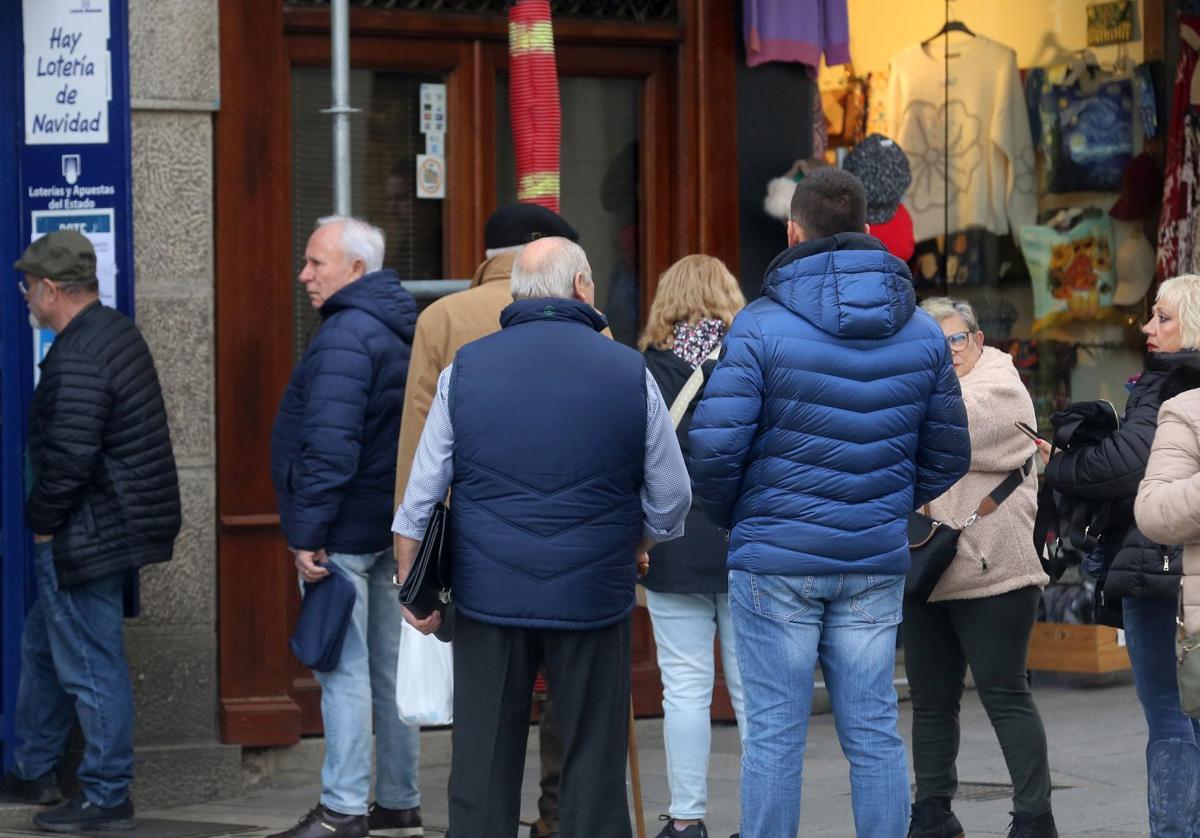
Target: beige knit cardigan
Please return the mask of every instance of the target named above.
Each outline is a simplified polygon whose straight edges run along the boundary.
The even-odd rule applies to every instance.
[[[988,494],[1013,470],[1020,467],[1037,451],[1031,440],[1020,432],[1013,423],[1020,421],[1032,426],[1036,423],[1034,405],[1008,354],[986,346],[973,369],[959,380],[967,413],[972,452],[969,472],[956,484],[929,505],[933,517],[960,527]],[[1032,469],[1022,484],[992,513],[962,531],[956,556],[933,591],[929,601],[982,598],[1002,594],[1025,587],[1046,585],[1050,581],[1042,569],[1032,541],[1037,499],[1037,471]]]
[[[1188,633],[1200,632],[1200,390],[1190,390],[1164,402],[1160,409],[1157,428],[1145,475],[1140,485],[1135,504],[1135,518],[1142,533],[1152,540],[1165,544],[1184,544],[1182,585],[1185,621]]]

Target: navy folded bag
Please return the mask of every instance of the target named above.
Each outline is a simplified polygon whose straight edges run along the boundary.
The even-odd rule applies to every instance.
[[[355,590],[352,582],[334,565],[328,563],[321,565],[330,571],[330,575],[318,583],[305,583],[301,607],[295,630],[289,641],[289,646],[300,662],[314,671],[325,672],[334,670],[337,666],[355,602]]]

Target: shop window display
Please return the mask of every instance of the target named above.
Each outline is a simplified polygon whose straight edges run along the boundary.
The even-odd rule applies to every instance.
[[[1123,408],[1127,378],[1141,370],[1145,344],[1139,332],[1153,288],[1156,232],[1159,278],[1192,269],[1191,244],[1200,233],[1200,121],[1191,118],[1190,83],[1200,55],[1200,21],[1183,15],[1183,52],[1172,117],[1158,114],[1150,69],[1141,63],[1143,45],[1119,33],[1090,48],[1086,2],[1066,3],[1053,15],[1041,4],[919,1],[906,7],[906,21],[898,21],[883,0],[848,0],[853,68],[826,68],[821,75],[822,102],[829,117],[825,162],[845,166],[858,148],[882,134],[906,153],[912,180],[897,208],[911,219],[914,242],[909,264],[919,297],[948,295],[967,299],[975,308],[988,343],[1009,353],[1034,402],[1039,427],[1048,435],[1051,415],[1077,401],[1104,398]],[[1091,623],[1089,592],[1068,576],[1068,586],[1049,593],[1044,619]],[[1167,137],[1166,191],[1161,188],[1162,155],[1139,153],[1155,135]],[[1162,226],[1153,228],[1160,196],[1166,194]]]

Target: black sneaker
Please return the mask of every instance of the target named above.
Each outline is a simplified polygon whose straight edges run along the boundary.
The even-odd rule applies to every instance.
[[[940,797],[932,797],[912,804],[908,838],[962,838],[965,833],[959,821],[952,811],[950,798]]]
[[[666,824],[656,838],[708,838],[708,833],[703,821],[689,826],[681,831],[674,828],[675,820],[666,814],[659,817],[660,821],[666,820]]]
[[[349,815],[338,813],[320,804],[306,814],[297,825],[286,831],[267,836],[267,838],[365,838],[369,835],[368,818],[364,815]]]
[[[113,831],[129,831],[135,829],[137,825],[134,815],[134,807],[131,799],[127,798],[123,803],[113,807],[101,807],[89,802],[83,794],[77,794],[63,804],[34,816],[33,821],[40,829],[52,832],[62,833]]]
[[[46,805],[58,803],[64,798],[57,785],[57,778],[55,772],[51,771],[34,780],[25,780],[11,771],[0,778],[0,803],[32,805]]]
[[[1008,834],[1008,838],[1057,838],[1058,834],[1051,810],[1035,816],[1011,811],[1012,820]]]
[[[401,810],[388,808],[374,802],[368,809],[368,824],[371,834],[389,836],[393,838],[421,838],[423,834],[422,822],[419,807]]]

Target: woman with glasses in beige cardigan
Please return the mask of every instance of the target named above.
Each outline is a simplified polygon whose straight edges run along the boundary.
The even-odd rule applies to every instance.
[[[959,703],[964,690],[966,670],[970,665],[979,695],[1001,745],[1014,789],[1014,813],[1009,835],[1030,838],[1057,835],[1050,805],[1050,779],[1045,732],[1026,677],[1026,654],[1046,577],[1036,554],[1032,535],[1036,510],[1036,472],[1031,468],[1016,489],[994,510],[963,529],[957,553],[926,602],[905,597],[902,636],[913,710],[912,743],[916,789],[909,838],[957,838],[964,830],[949,806],[958,786],[955,765],[959,744]],[[970,470],[956,485],[929,505],[931,516],[959,528],[1012,471],[1023,469],[1037,448],[1014,424],[1036,425],[1035,409],[1009,354],[985,345],[975,313],[967,302],[944,297],[925,300],[921,307],[938,321],[948,340],[966,409],[972,450]]]

